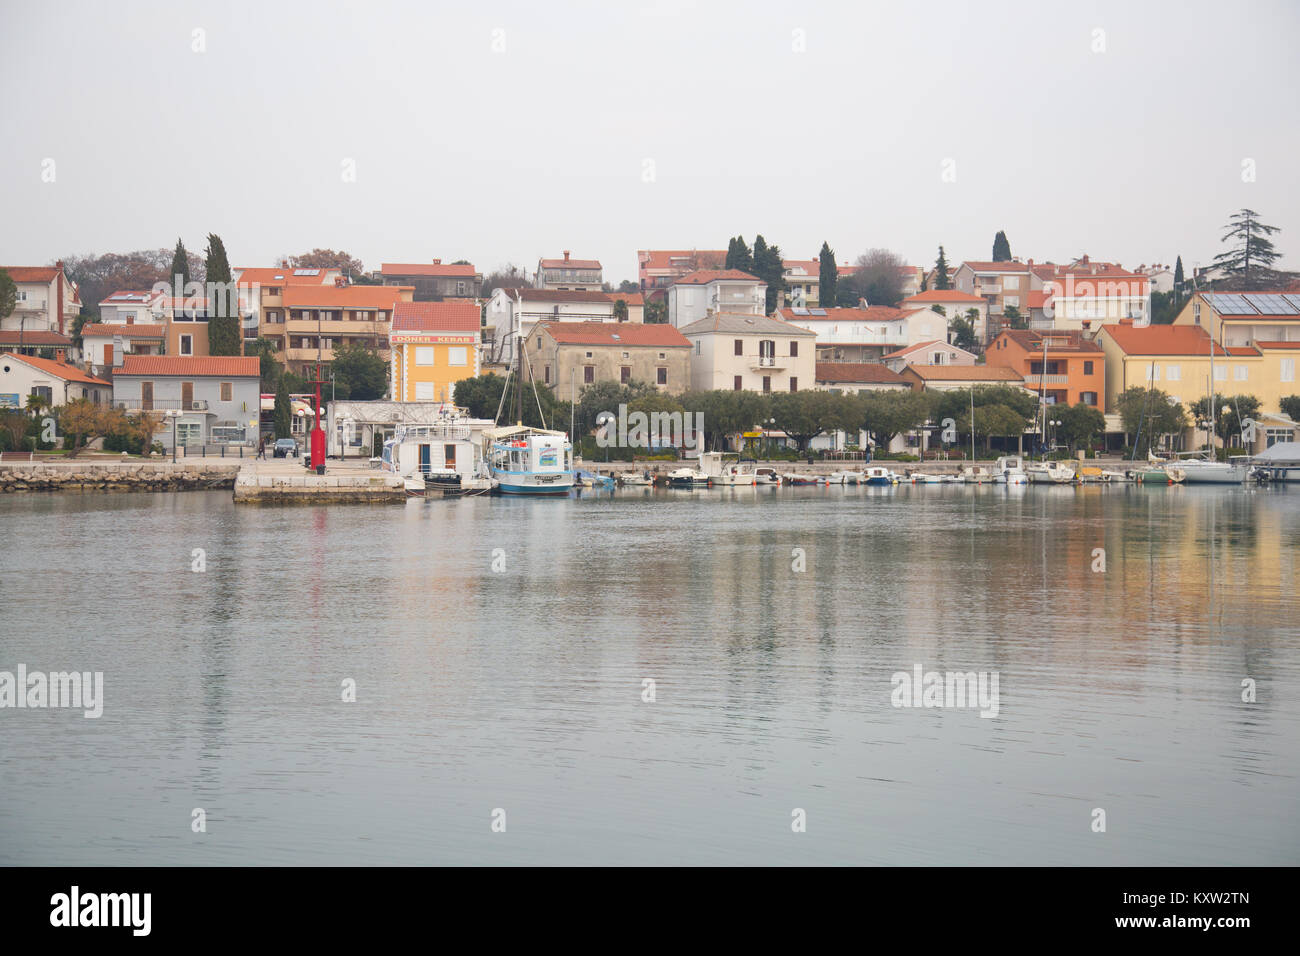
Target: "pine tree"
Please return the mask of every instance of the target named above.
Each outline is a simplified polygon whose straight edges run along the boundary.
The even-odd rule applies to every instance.
[[[231,288],[231,271],[222,240],[215,234],[209,234],[206,258],[207,300],[209,354],[216,356],[240,355],[242,351],[241,331],[239,325],[237,296],[226,294]]]
[[[178,296],[184,296],[184,288],[191,280],[188,254],[181,239],[178,238],[168,278],[169,283],[174,283]]]
[[[825,240],[819,254],[819,304],[823,306],[835,304],[836,298],[836,289],[838,277],[838,270],[833,251]]]
[[[999,230],[995,237],[992,253],[992,261],[997,262],[1010,261],[1012,258],[1009,242],[1004,231]]]
[[[1261,223],[1255,211],[1244,208],[1231,216],[1222,240],[1225,244],[1231,240],[1236,243],[1227,251],[1215,257],[1214,265],[1225,271],[1229,284],[1235,287],[1250,289],[1273,278],[1272,265],[1280,256],[1269,237],[1281,230],[1277,227]]]
[[[935,286],[935,290],[947,290],[951,288],[949,276],[949,270],[943,246],[940,244],[935,267],[935,275],[936,273]]]

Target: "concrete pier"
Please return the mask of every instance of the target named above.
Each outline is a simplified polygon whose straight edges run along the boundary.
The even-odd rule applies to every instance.
[[[326,461],[326,474],[318,475],[304,468],[301,459],[257,459],[244,461],[234,484],[234,500],[238,503],[260,504],[265,503],[315,504],[332,503],[383,503],[404,502],[407,497],[402,479],[398,476],[372,468],[362,461],[345,463],[334,460]]]

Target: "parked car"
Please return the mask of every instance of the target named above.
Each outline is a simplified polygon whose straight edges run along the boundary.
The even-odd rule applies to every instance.
[[[298,446],[296,440],[289,438],[276,440],[273,449],[273,457],[278,458],[283,457],[287,458],[292,457],[298,457]]]

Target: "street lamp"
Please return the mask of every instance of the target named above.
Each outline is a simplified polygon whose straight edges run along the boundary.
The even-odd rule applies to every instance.
[[[177,422],[182,412],[178,409],[165,409],[164,416],[172,422],[173,431],[172,454],[172,462],[176,464],[177,428]]]

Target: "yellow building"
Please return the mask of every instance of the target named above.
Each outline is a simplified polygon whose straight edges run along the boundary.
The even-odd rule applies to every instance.
[[[1255,447],[1261,449],[1278,440],[1294,440],[1297,427],[1281,414],[1280,399],[1300,392],[1295,383],[1295,363],[1300,354],[1300,341],[1254,341],[1250,344],[1219,344],[1198,324],[1183,324],[1138,326],[1128,323],[1102,325],[1095,340],[1105,353],[1107,408],[1113,408],[1119,394],[1132,387],[1156,387],[1188,407],[1209,395],[1211,386],[1211,344],[1213,340],[1213,390],[1218,396],[1251,395],[1260,401],[1259,431]]]
[[[390,337],[392,353],[391,372],[391,393],[395,401],[429,401],[452,402],[455,382],[478,375],[481,314],[478,304],[461,300],[447,300],[435,302],[399,302],[394,309]]]

